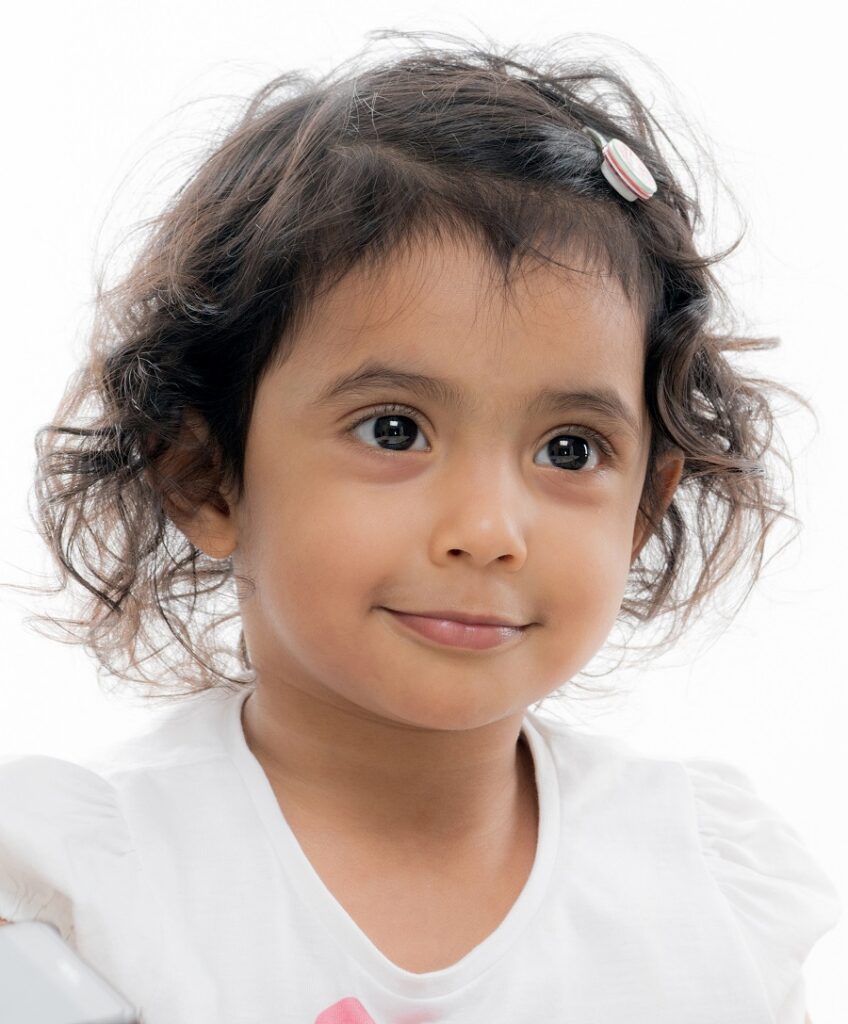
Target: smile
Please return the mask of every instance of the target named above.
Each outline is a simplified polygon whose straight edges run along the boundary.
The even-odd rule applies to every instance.
[[[514,627],[499,625],[470,624],[453,620],[428,617],[402,613],[383,607],[393,620],[399,623],[402,627],[441,645],[471,649],[488,649],[512,642],[526,633],[528,627]]]

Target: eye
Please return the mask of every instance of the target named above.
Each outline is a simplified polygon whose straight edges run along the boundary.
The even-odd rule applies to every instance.
[[[392,403],[373,409],[346,430],[369,447],[378,447],[385,451],[401,452],[415,450],[412,446],[419,440],[423,442],[424,436],[419,427],[416,410],[408,406]],[[550,460],[548,465],[571,472],[590,472],[598,467],[602,454],[604,458],[613,458],[612,448],[601,434],[587,427],[563,427],[540,448]],[[426,446],[417,450],[426,450]]]
[[[413,409],[404,405],[391,404],[371,410],[368,415],[360,419],[349,428],[349,432],[355,436],[360,427],[368,426],[358,438],[368,445],[375,440],[384,451],[406,451],[411,449],[407,446],[424,436],[420,431]],[[374,426],[369,425],[374,421]]]
[[[595,470],[600,462],[599,451],[606,457],[612,457],[612,451],[606,439],[596,431],[584,427],[574,428],[561,428],[559,433],[549,439],[541,450],[549,457],[551,466],[574,472]]]

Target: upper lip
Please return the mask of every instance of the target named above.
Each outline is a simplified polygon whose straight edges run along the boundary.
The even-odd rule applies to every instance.
[[[467,624],[482,625],[494,625],[515,628],[522,628],[528,624],[505,616],[480,613],[474,613],[452,610],[426,611],[406,611],[395,609],[388,609],[394,611],[398,611],[402,614],[412,615],[457,621]]]

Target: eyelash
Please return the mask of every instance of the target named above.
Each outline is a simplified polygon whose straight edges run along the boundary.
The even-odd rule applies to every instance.
[[[417,411],[410,407],[399,403],[389,403],[371,409],[346,428],[346,433],[351,434],[363,423],[373,418],[392,413],[402,414],[409,417],[421,429]],[[611,445],[604,436],[591,428],[565,425],[559,428],[549,437],[549,441],[556,437],[572,432],[576,435],[583,436],[596,444],[606,459],[613,459],[615,454]]]

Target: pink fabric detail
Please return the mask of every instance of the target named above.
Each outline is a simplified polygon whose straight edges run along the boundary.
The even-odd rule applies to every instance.
[[[313,1024],[377,1024],[368,1013],[358,999],[351,997],[347,997],[321,1012]]]

